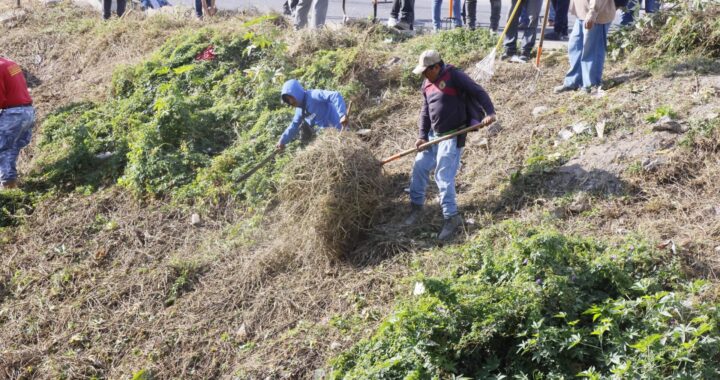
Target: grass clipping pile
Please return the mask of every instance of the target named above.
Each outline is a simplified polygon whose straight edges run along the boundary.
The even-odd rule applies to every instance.
[[[350,259],[345,255],[357,245],[371,226],[385,194],[386,182],[383,177],[380,163],[372,154],[368,146],[353,134],[339,132],[332,130],[325,130],[307,148],[300,152],[286,168],[279,193],[281,225],[287,241],[306,252],[319,253],[331,259]]]

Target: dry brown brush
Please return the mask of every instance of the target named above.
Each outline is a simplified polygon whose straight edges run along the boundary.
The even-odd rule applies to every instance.
[[[366,144],[352,134],[327,131],[320,136],[305,150],[296,156],[291,164],[286,168],[284,181],[279,192],[280,205],[279,212],[281,229],[293,243],[295,249],[300,248],[295,240],[302,236],[300,245],[303,251],[331,258],[342,259],[346,253],[353,249],[372,224],[385,193],[385,184],[379,163]]]

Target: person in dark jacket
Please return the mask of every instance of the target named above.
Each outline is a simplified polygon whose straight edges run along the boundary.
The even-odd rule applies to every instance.
[[[19,65],[11,60],[0,56],[0,189],[10,189],[17,188],[17,176],[16,163],[21,149],[28,145],[31,139],[32,128],[34,123],[35,113],[32,102],[24,75]]]
[[[341,94],[335,91],[312,89],[314,90],[305,90],[297,80],[292,79],[285,82],[282,88],[281,97],[282,101],[296,108],[295,114],[293,119],[280,138],[276,146],[278,150],[282,150],[304,129],[310,129],[310,133],[314,133],[315,128],[334,128],[341,130],[347,126],[348,121],[346,104]]]
[[[489,124],[496,120],[495,111],[492,101],[486,91],[463,72],[453,66],[445,64],[437,51],[427,50],[421,54],[418,65],[412,72],[416,74],[422,74],[425,78],[422,85],[423,102],[418,125],[418,136],[415,144],[418,148],[427,142],[458,130],[481,122]],[[465,141],[464,134],[439,143],[419,152],[416,156],[411,176],[410,191],[411,212],[404,223],[411,226],[420,219],[425,201],[425,193],[429,180],[429,173],[435,168],[435,180],[438,187],[443,215],[445,222],[438,236],[442,241],[452,237],[462,223],[462,218],[458,212],[455,193],[455,179]]]

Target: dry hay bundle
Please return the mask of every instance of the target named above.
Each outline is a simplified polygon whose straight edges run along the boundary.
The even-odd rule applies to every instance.
[[[341,258],[358,244],[364,232],[368,230],[385,195],[385,183],[381,170],[381,165],[374,157],[365,143],[352,134],[326,130],[308,147],[299,153],[286,168],[284,180],[279,191],[279,196],[282,203],[279,212],[284,221],[284,230],[290,240],[298,244],[297,248],[322,253],[333,258]]]

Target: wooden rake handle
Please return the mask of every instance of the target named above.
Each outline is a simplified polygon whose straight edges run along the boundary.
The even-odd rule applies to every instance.
[[[546,0],[545,5],[545,12],[541,29],[541,34],[539,44],[538,44],[536,60],[535,64],[536,68],[540,68],[540,63],[543,50],[543,46],[546,28],[548,20],[550,5],[550,0]]]
[[[431,141],[423,144],[418,147],[406,150],[396,154],[381,161],[381,165],[384,165],[388,163],[396,160],[407,155],[426,149],[426,148],[457,136],[468,132],[480,129],[492,123],[479,123],[474,125],[460,130]]]
[[[279,152],[279,150],[275,150],[253,167],[247,172],[240,177],[237,181],[237,182],[241,182],[245,180],[251,176],[258,170],[264,166],[274,158]]]

